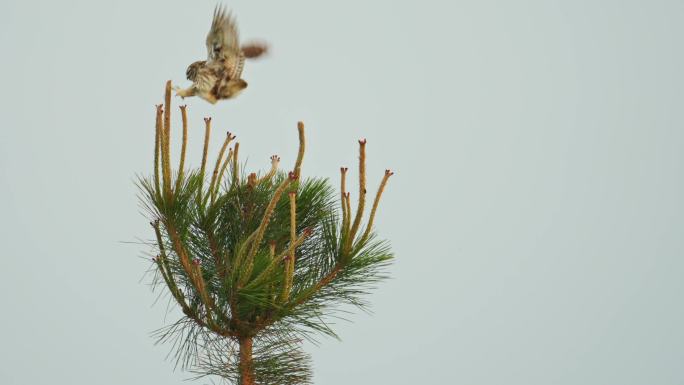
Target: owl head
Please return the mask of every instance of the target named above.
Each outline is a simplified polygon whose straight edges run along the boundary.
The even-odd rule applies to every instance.
[[[186,71],[186,75],[187,79],[194,82],[197,76],[198,72],[200,68],[206,65],[206,61],[197,61],[188,66],[188,67]]]

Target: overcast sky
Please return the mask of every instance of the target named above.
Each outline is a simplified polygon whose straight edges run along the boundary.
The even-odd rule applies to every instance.
[[[343,342],[323,338],[321,346],[306,346],[314,358],[315,384],[623,385],[684,383],[684,278],[684,157],[683,70],[684,3],[680,1],[481,1],[241,1],[225,3],[236,12],[243,39],[263,38],[272,44],[269,57],[246,65],[244,76],[250,87],[237,99],[212,106],[199,99],[186,99],[191,124],[189,162],[197,166],[201,154],[202,116],[214,116],[214,146],[227,129],[236,134],[251,169],[267,169],[270,154],[279,154],[287,166],[295,160],[297,120],[307,124],[308,147],[303,174],[337,178],[340,166],[356,167],[357,139],[367,137],[369,183],[373,191],[386,167],[394,171],[376,222],[380,235],[390,240],[397,257],[391,276],[370,299],[375,315],[358,312],[336,326]],[[139,212],[133,176],[151,171],[154,113],[167,78],[183,86],[186,65],[205,56],[204,42],[215,1],[4,1],[0,2],[0,73],[3,77],[0,110],[0,384],[46,384],[184,384],[188,374],[176,370],[165,357],[171,346],[154,346],[150,333],[181,314],[159,302],[142,277],[149,264],[140,245],[125,243],[152,237],[147,219]]]

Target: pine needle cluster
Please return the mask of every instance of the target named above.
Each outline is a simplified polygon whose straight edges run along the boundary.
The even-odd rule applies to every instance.
[[[231,144],[236,137],[228,132],[214,163],[207,160],[212,119],[206,119],[202,162],[199,169],[185,169],[185,156],[188,137],[188,120],[185,106],[181,106],[182,130],[180,162],[176,171],[171,168],[171,83],[167,81],[164,105],[157,105],[153,176],[139,179],[141,201],[149,215],[154,233],[154,279],[163,284],[182,310],[184,317],[156,333],[158,340],[172,343],[177,364],[199,376],[215,375],[232,383],[243,385],[311,384],[310,357],[301,349],[301,342],[318,334],[336,336],[325,320],[345,303],[365,307],[364,295],[385,276],[384,269],[392,258],[388,243],[375,237],[372,226],[384,188],[392,173],[387,169],[371,205],[370,213],[363,226],[366,204],[365,141],[359,141],[359,189],[356,210],[352,209],[350,193],[346,188],[347,168],[341,168],[340,190],[337,194],[326,179],[300,177],[306,143],[303,123],[298,123],[299,151],[294,167],[288,172],[280,171],[278,156],[271,157],[271,170],[262,174],[245,174],[238,160],[239,143]]]

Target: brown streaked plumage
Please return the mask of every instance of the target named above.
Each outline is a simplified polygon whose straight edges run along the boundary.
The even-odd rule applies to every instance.
[[[206,39],[207,55],[207,60],[196,61],[189,66],[186,71],[186,78],[194,83],[187,89],[176,88],[176,95],[183,97],[198,96],[213,104],[220,100],[236,97],[239,93],[247,87],[247,83],[241,77],[245,59],[253,59],[261,56],[269,49],[265,43],[251,43],[240,46],[237,26],[234,19],[230,13],[226,14],[225,8],[216,6],[211,27]]]

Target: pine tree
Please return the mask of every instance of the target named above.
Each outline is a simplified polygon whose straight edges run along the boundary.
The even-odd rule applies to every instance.
[[[302,339],[313,339],[318,334],[336,336],[324,319],[334,314],[339,305],[352,304],[363,308],[368,306],[363,297],[377,282],[385,277],[384,269],[392,259],[388,243],[375,237],[373,223],[384,188],[392,173],[387,169],[374,198],[366,224],[362,225],[366,205],[365,140],[359,142],[359,194],[356,210],[352,209],[350,193],[346,189],[346,168],[341,169],[339,196],[325,178],[300,178],[305,146],[304,125],[298,123],[299,151],[294,168],[286,173],[279,169],[279,157],[273,156],[270,171],[261,175],[252,172],[245,177],[238,160],[239,143],[229,146],[235,137],[228,132],[212,169],[207,158],[212,119],[206,117],[203,155],[200,170],[185,170],[185,157],[188,135],[186,106],[180,106],[183,130],[179,166],[174,173],[171,164],[171,81],[166,83],[165,106],[157,105],[153,176],[139,179],[142,202],[150,217],[155,237],[153,243],[155,281],[164,284],[184,314],[183,318],[157,332],[158,340],[172,343],[177,363],[200,376],[215,375],[239,385],[311,384],[310,358],[301,348]]]

